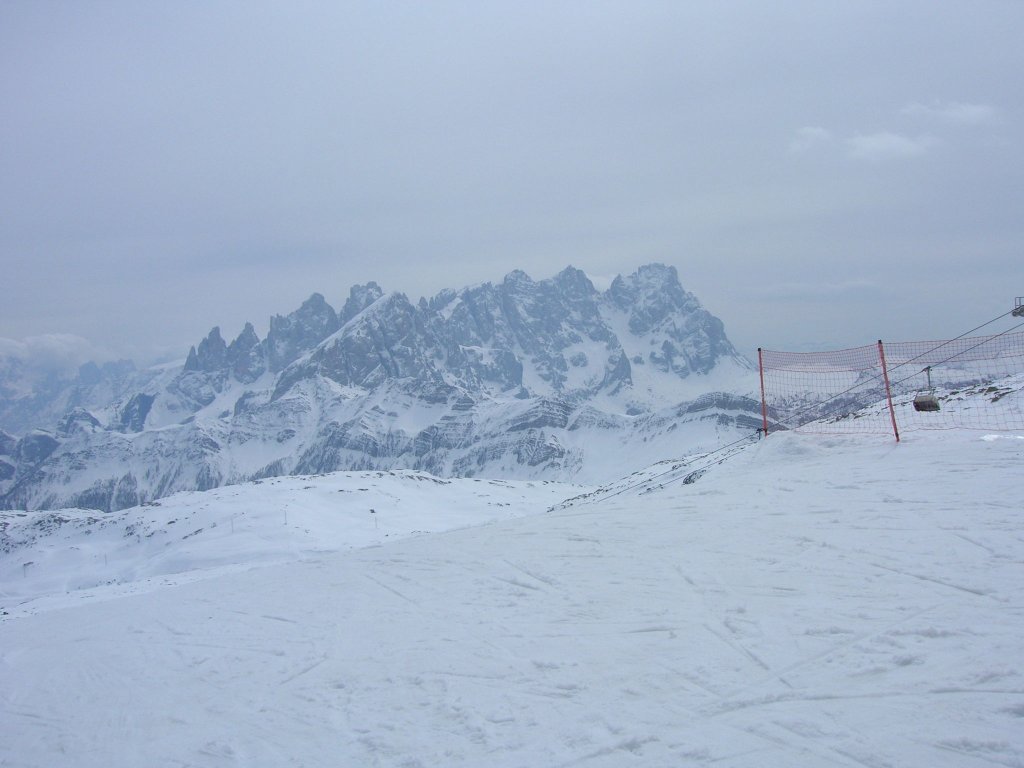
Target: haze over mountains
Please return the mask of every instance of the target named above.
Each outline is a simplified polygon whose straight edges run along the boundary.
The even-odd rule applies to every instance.
[[[617,279],[600,292],[583,272],[570,266],[551,279],[536,281],[516,270],[499,283],[448,290],[414,304],[402,293],[387,293],[375,282],[354,286],[339,311],[316,293],[291,314],[274,316],[263,340],[250,323],[229,343],[216,327],[190,350],[185,363],[137,371],[128,363],[83,366],[75,380],[31,382],[8,360],[0,370],[0,453],[0,500],[5,508],[82,507],[111,511],[186,490],[199,490],[270,476],[352,469],[416,469],[443,476],[602,480],[610,467],[618,473],[719,440],[721,433],[752,430],[759,424],[750,364],[732,347],[721,321],[680,285],[675,268],[652,264]]]

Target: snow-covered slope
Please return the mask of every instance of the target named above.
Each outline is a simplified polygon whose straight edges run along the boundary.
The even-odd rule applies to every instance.
[[[22,517],[2,562],[7,614],[0,625],[0,763],[13,766],[246,765],[501,766],[971,766],[1024,765],[1024,538],[1019,507],[1024,435],[950,430],[891,439],[778,433],[744,447],[722,463],[708,462],[696,483],[654,467],[640,484],[627,480],[591,494],[548,486],[529,488],[460,481],[441,485],[406,474],[314,478],[186,496],[100,520],[111,523],[93,530],[70,522],[21,545],[39,526]],[[131,564],[150,581],[135,591],[129,584],[62,590],[106,580],[110,567]],[[402,530],[461,527],[457,530],[394,540],[379,533],[400,513]],[[464,528],[475,508],[485,520],[504,500],[514,504],[514,517]],[[189,560],[200,568],[237,566],[234,571],[189,577]],[[582,497],[547,511],[562,490]],[[125,531],[129,516],[148,527]],[[284,556],[293,561],[248,568]]]
[[[536,513],[580,491],[580,487],[546,482],[459,479],[447,480],[417,472],[370,472],[275,478],[202,492],[187,492],[112,514],[80,509],[34,512],[0,512],[0,611],[5,615],[22,615],[90,599],[105,599],[274,563],[295,561],[325,553],[379,545],[404,537],[428,534]]]

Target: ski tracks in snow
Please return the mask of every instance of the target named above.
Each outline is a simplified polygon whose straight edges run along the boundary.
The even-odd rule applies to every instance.
[[[693,484],[574,508],[250,571],[0,623],[2,666],[0,764],[94,767],[121,764],[213,766],[352,765],[411,768],[431,766],[747,766],[946,767],[1024,766],[1024,585],[1019,572],[1024,546],[1005,499],[1017,489],[1017,475],[990,467],[974,451],[1010,450],[986,444],[910,443],[899,451],[855,440],[839,465],[827,440],[777,435]],[[943,463],[974,468],[974,476],[933,471]]]

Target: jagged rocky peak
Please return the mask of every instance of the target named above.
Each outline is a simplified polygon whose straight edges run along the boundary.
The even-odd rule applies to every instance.
[[[591,300],[597,296],[597,291],[586,273],[572,266],[568,266],[553,278],[552,282],[560,288],[562,293],[570,300],[579,301]]]
[[[421,298],[419,305],[422,310],[430,313],[442,311],[446,307],[459,298],[460,294],[465,295],[469,293],[472,289],[467,288],[460,292],[450,288],[446,288],[430,299]]]
[[[213,372],[224,368],[227,363],[227,345],[221,335],[219,326],[215,326],[196,348],[192,346],[185,364],[184,371],[190,372],[195,371]]]
[[[606,294],[609,302],[618,309],[629,314],[629,331],[639,336],[648,336],[656,348],[649,351],[649,361],[662,370],[685,376],[691,373],[708,373],[723,357],[743,361],[726,336],[722,321],[703,308],[696,296],[681,287],[675,267],[658,264],[642,266],[629,277],[617,276]]]
[[[703,309],[694,295],[685,291],[679,283],[677,271],[674,267],[657,264],[644,265],[627,277],[617,276],[607,292],[610,301],[620,309],[630,314],[630,330],[638,335],[652,330],[668,316],[680,311],[694,312]]]
[[[351,287],[349,297],[346,301],[341,314],[341,323],[343,324],[349,321],[383,296],[383,291],[376,282],[371,281],[363,285],[355,285]]]
[[[163,413],[174,412],[193,413],[212,402],[233,380],[245,384],[253,383],[267,371],[266,344],[260,341],[251,323],[246,323],[241,333],[228,346],[221,335],[219,327],[214,327],[206,338],[196,347],[191,348],[183,370],[162,392],[155,392],[147,388],[137,390],[118,405],[116,416],[110,426],[118,431],[141,432],[146,428],[147,420],[157,398],[164,404],[156,410]]]
[[[260,341],[255,331],[253,326],[250,322],[246,322],[243,330],[235,340],[228,346],[228,359],[236,359],[258,345]]]
[[[266,342],[268,363],[271,370],[278,373],[303,354],[307,352],[336,331],[340,326],[340,320],[336,312],[320,293],[314,293],[297,310],[286,316],[276,315],[270,319],[270,327]]]
[[[441,380],[429,359],[437,342],[426,333],[422,315],[405,294],[393,293],[375,303],[372,311],[363,311],[349,327],[349,332],[331,346],[325,360],[333,363],[328,369],[333,378],[340,383],[372,388],[383,384],[390,379],[414,379],[424,384]]]
[[[314,375],[320,375],[344,386],[355,386],[371,389],[393,379],[413,379],[422,384],[435,384],[442,379],[428,359],[435,346],[434,340],[426,335],[422,315],[403,293],[393,293],[371,301],[372,309],[368,306],[344,326],[342,330],[323,341],[307,356],[288,367],[279,378],[274,397],[278,397],[297,382]],[[371,290],[366,296],[371,296],[376,292]]]
[[[478,392],[484,388],[502,391],[521,387],[523,367],[516,353],[517,342],[509,322],[501,289],[488,282],[457,290],[446,289],[428,301],[420,301],[420,314],[423,318],[425,334],[433,341],[432,365],[445,369],[445,376],[471,391]]]
[[[189,352],[184,371],[214,373],[229,371],[234,378],[243,383],[252,383],[267,370],[278,373],[336,332],[342,325],[382,297],[383,291],[374,281],[363,285],[353,286],[340,316],[320,293],[314,293],[295,311],[285,316],[275,315],[270,318],[269,329],[266,340],[261,342],[251,323],[247,323],[237,338],[229,346],[222,338],[219,327],[213,328],[208,336]]]
[[[628,380],[628,362],[622,365],[615,335],[601,318],[600,295],[583,271],[570,267],[550,279],[536,281],[520,269],[509,273],[499,284],[484,283],[456,291],[448,289],[420,305],[428,334],[435,340],[437,364],[444,368],[445,376],[471,391],[485,387],[492,392],[522,392],[524,396],[573,392],[573,398],[602,387],[606,373],[615,372],[606,383],[615,386],[611,379]],[[524,371],[532,383],[524,390]],[[591,350],[591,358],[581,351],[585,345]]]
[[[247,322],[243,330],[229,346],[223,339],[219,327],[214,327],[198,346],[191,348],[183,370],[187,373],[192,372],[217,373],[229,370],[237,380],[247,383],[253,381],[261,375],[265,369],[264,355],[261,343],[251,323]]]
[[[503,285],[510,287],[530,286],[534,285],[534,280],[524,270],[516,269],[508,273],[503,280]]]
[[[605,341],[609,338],[608,329],[604,327],[597,302],[598,293],[585,273],[570,266],[551,279],[536,282],[519,269],[507,275],[502,287],[504,303],[513,329],[527,352],[550,352],[578,342],[584,337]]]
[[[232,374],[236,380],[245,383],[251,383],[260,377],[266,369],[265,355],[259,339],[251,323],[247,322],[242,332],[229,346],[227,352],[227,361],[231,368]]]
[[[606,326],[600,311],[599,300],[600,295],[587,275],[582,271],[570,266],[554,277],[551,282],[558,289],[556,299],[561,301],[568,314],[586,335],[589,339],[606,342],[612,342],[612,335]]]

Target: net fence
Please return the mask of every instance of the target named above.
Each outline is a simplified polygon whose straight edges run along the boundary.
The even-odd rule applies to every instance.
[[[1024,332],[1005,332],[1000,334],[934,341],[888,342],[841,350],[805,353],[759,350],[764,409],[769,431],[779,428],[828,433],[888,433],[930,429],[964,428],[997,431],[1024,430]]]

